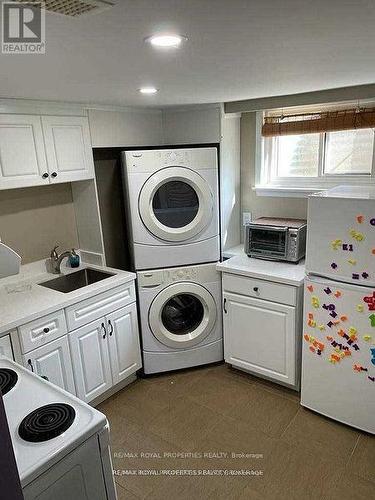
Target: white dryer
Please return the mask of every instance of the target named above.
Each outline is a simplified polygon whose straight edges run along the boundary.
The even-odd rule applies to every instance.
[[[216,362],[223,360],[221,281],[220,275],[216,270],[216,263],[176,268],[137,272],[137,279],[139,296],[142,344],[144,363],[144,373],[149,374],[174,370]]]
[[[131,234],[134,262],[136,270],[159,268],[217,261],[219,257],[220,248],[219,229],[219,196],[217,150],[212,148],[165,149],[134,151],[123,152],[123,162],[125,186],[130,215]]]

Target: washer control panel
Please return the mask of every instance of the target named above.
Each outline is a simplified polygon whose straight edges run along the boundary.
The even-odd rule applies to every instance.
[[[189,281],[194,280],[197,276],[197,272],[196,268],[188,267],[184,268],[172,269],[164,270],[164,282],[168,282]]]
[[[198,272],[196,268],[192,267],[187,267],[185,268],[181,268],[150,271],[146,271],[138,273],[137,279],[140,287],[145,288],[151,288],[159,286],[165,284],[183,281],[192,281],[196,279]]]

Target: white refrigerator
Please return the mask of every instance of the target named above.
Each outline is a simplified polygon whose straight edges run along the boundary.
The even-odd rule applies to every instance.
[[[306,274],[304,297],[304,318],[302,366],[301,404],[324,415],[375,435],[375,187],[339,187],[309,196],[308,206],[308,231],[306,261]]]

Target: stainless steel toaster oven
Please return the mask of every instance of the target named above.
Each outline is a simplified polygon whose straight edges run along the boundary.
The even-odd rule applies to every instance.
[[[244,248],[245,252],[248,256],[253,257],[271,260],[276,260],[292,262],[297,262],[305,256],[307,225],[307,221],[299,219],[285,219],[279,218],[261,217],[253,221],[246,226]]]

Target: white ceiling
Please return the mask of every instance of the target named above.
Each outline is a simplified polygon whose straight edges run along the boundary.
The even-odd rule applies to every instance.
[[[0,55],[0,96],[96,103],[100,104],[156,106],[197,103],[217,102],[294,93],[375,82],[375,0],[119,0],[116,6],[104,12],[75,19],[47,13],[46,22],[47,55]],[[142,41],[145,37],[156,32],[168,30],[187,35],[189,40],[179,51],[157,51]],[[158,94],[153,96],[140,95],[136,90],[142,85],[153,85],[160,89]]]

